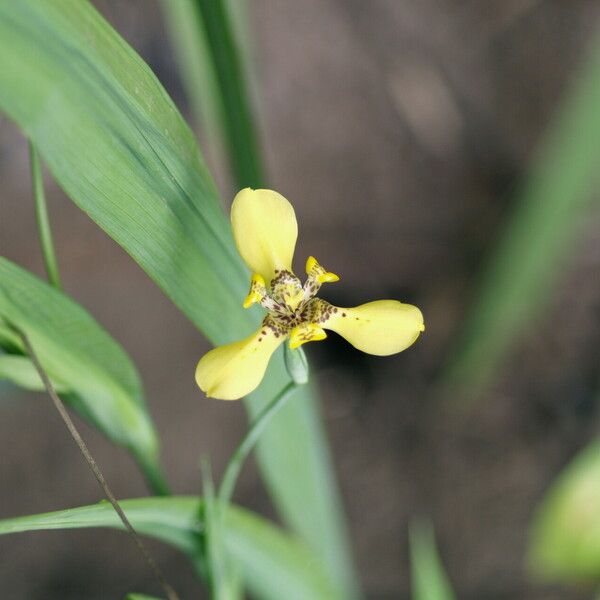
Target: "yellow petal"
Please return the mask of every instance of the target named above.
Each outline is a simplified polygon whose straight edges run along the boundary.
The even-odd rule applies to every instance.
[[[326,321],[321,323],[323,327],[333,330],[342,336],[356,348],[366,353],[383,356],[397,353],[407,348],[415,342],[419,335],[425,328],[421,311],[417,307],[392,300],[380,300],[361,305],[354,308],[333,308]]]
[[[292,261],[298,232],[294,208],[284,197],[275,191],[262,189],[256,190],[247,188],[240,191],[234,199],[231,210],[231,220],[234,237],[241,256],[252,271],[261,274],[268,283],[274,278],[275,270],[292,270]]]
[[[262,380],[271,356],[284,339],[284,335],[275,336],[274,332],[263,324],[260,329],[246,339],[211,350],[201,358],[197,366],[195,375],[198,386],[209,397],[225,400],[236,400],[250,393],[259,385]]]

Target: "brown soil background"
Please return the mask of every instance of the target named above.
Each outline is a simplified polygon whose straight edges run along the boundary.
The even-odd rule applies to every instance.
[[[431,392],[433,382],[448,358],[472,298],[475,280],[511,209],[515,191],[550,120],[598,31],[600,4],[582,0],[497,0],[488,2],[441,0],[259,0],[249,3],[259,82],[264,141],[271,184],[294,202],[300,223],[298,263],[312,253],[343,278],[326,296],[342,306],[392,296],[422,307],[428,330],[412,350],[388,360],[365,356],[335,338],[308,348],[322,391],[322,406],[364,589],[370,599],[409,598],[407,525],[413,514],[427,514],[433,518],[443,559],[460,599],[588,599],[592,590],[539,585],[528,580],[523,564],[527,527],[537,503],[556,474],[598,430],[596,385],[600,363],[600,247],[598,214],[591,215],[547,305],[522,336],[487,396],[468,413],[450,409]],[[122,343],[139,367],[164,446],[164,462],[176,493],[199,492],[198,457],[208,452],[219,474],[247,422],[241,404],[206,401],[193,384],[193,368],[208,344],[117,245],[102,232],[48,179],[47,191],[65,287]],[[154,590],[149,575],[128,540],[116,532],[94,530],[23,534],[0,538],[0,597],[15,600],[120,599],[128,591]],[[46,398],[4,386],[0,390],[0,517],[23,515],[98,502],[99,490]],[[0,119],[0,253],[41,275],[43,270],[31,199],[25,140],[5,118]],[[185,114],[190,117],[158,4],[153,0],[101,0],[96,6],[150,65]],[[128,457],[82,423],[84,435],[120,498],[145,495],[144,484]],[[184,598],[204,597],[190,567],[177,552],[155,542],[149,546]],[[252,462],[240,483],[236,500],[272,517],[273,512]],[[218,164],[219,181],[228,205],[234,191]]]

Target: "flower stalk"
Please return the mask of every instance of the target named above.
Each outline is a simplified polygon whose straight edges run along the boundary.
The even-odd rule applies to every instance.
[[[226,467],[218,492],[218,498],[222,505],[226,505],[230,502],[238,477],[245,462],[250,453],[258,441],[262,433],[272,418],[285,404],[290,398],[297,387],[299,387],[297,383],[291,380],[270,403],[266,405],[253,422],[242,440],[231,457]]]

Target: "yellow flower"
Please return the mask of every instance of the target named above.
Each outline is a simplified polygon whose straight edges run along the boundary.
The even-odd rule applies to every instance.
[[[326,329],[337,332],[358,349],[367,353],[382,356],[398,353],[413,344],[424,328],[422,313],[417,307],[394,300],[373,301],[354,308],[341,308],[315,297],[323,283],[338,281],[339,277],[323,268],[314,257],[309,257],[306,263],[307,278],[303,286],[292,270],[292,262],[298,231],[294,208],[281,194],[270,190],[254,190],[247,188],[238,193],[232,205],[231,218],[233,233],[240,254],[253,273],[248,294],[242,305],[246,308],[258,302],[268,313],[257,331],[243,340],[213,349],[201,358],[196,369],[196,380],[200,388],[210,397],[226,400],[238,399],[252,392],[261,382],[272,354],[284,340],[289,339],[290,348],[295,349],[307,342],[326,339]]]

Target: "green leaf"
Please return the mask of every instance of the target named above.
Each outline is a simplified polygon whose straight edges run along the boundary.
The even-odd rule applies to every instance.
[[[600,47],[598,47],[580,73],[561,111],[552,123],[535,164],[518,197],[515,210],[480,282],[480,289],[473,308],[467,318],[463,336],[446,374],[446,380],[459,386],[472,395],[481,390],[495,375],[518,335],[547,307],[558,276],[562,273],[570,257],[573,244],[593,201],[598,200],[592,189],[598,178],[600,135]]]
[[[19,355],[24,353],[24,347],[22,341],[17,333],[12,329],[0,318],[0,348],[5,352],[9,354],[15,354]]]
[[[548,580],[565,582],[600,581],[600,441],[596,441],[583,451],[573,461],[554,482],[538,508],[530,530],[528,554],[528,562],[532,571],[537,577]]]
[[[230,555],[239,567],[243,578],[254,596],[264,600],[332,600],[346,598],[332,584],[327,567],[320,561],[301,543],[264,519],[246,510],[232,506],[228,509],[225,524],[225,544]],[[119,501],[132,524],[138,532],[157,538],[174,546],[193,557],[198,552],[199,536],[204,529],[199,517],[203,513],[200,501],[193,497],[171,497],[167,498],[149,498]],[[122,523],[110,505],[104,502],[96,505],[0,521],[0,535],[5,534],[37,530],[106,527],[121,529]]]
[[[31,391],[44,391],[44,386],[32,362],[28,357],[8,354],[0,354],[0,380],[6,380],[11,382],[15,385]],[[64,385],[54,379],[52,382],[56,391],[60,393],[68,391]]]
[[[124,600],[161,600],[160,598],[152,596],[144,595],[146,594],[131,593],[126,596]]]
[[[455,596],[438,554],[436,547],[433,527],[429,521],[412,521],[410,529],[410,547],[412,582],[412,600],[454,600]]]
[[[138,459],[156,467],[158,463],[158,442],[155,430],[144,403],[141,385],[136,371],[126,353],[84,309],[61,292],[4,258],[0,256],[0,318],[22,330],[28,337],[40,360],[52,380],[59,383],[59,389],[68,390],[72,393],[65,399],[116,443],[130,449]],[[28,358],[20,356],[0,355],[0,368],[11,369],[11,380],[30,389],[40,389],[41,383]]]
[[[240,304],[247,292],[249,276],[235,249],[229,224],[219,204],[216,188],[201,158],[191,132],[151,70],[86,0],[0,0],[0,107],[27,133],[52,173],[71,199],[118,242],[211,341],[218,344],[240,339],[259,325],[259,311],[244,311]],[[283,518],[315,548],[336,578],[351,587],[353,578],[342,514],[314,394],[307,387],[298,391],[265,434],[258,447],[259,462],[273,498]],[[246,403],[253,416],[289,382],[280,352],[276,353],[262,387]]]

